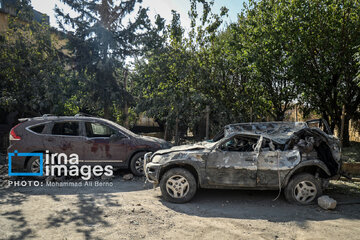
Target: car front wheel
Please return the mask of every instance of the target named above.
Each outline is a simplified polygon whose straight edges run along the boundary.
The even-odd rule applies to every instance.
[[[174,168],[169,170],[165,173],[161,179],[160,183],[160,187],[162,194],[163,198],[167,201],[175,203],[184,203],[190,201],[195,195],[197,190],[197,186],[196,181],[193,175],[188,170],[181,168]]]
[[[145,152],[141,152],[136,154],[131,158],[130,167],[130,169],[133,174],[137,176],[143,176],[144,174],[144,167],[143,169],[144,162],[144,158]]]
[[[285,189],[285,196],[288,201],[300,204],[304,204],[303,205],[312,203],[313,201],[317,199],[317,197],[321,196],[322,192],[320,180],[317,179],[312,175],[308,173],[300,173],[302,174],[295,175],[289,182]]]

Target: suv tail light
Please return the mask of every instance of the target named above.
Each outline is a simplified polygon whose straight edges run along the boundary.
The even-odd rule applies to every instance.
[[[14,130],[16,130],[14,129],[20,125],[20,123],[18,124],[11,129],[9,139],[12,140],[21,140],[21,137],[16,134]]]

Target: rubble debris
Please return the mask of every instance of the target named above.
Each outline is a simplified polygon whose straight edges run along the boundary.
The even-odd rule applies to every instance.
[[[129,180],[133,179],[133,174],[130,173],[123,176],[124,181],[125,180]]]
[[[47,178],[46,176],[45,182],[51,182],[55,180],[57,178],[54,176],[48,176]]]
[[[115,177],[113,175],[111,176],[106,176],[104,173],[101,177],[101,180],[111,180]]]
[[[10,187],[9,181],[7,180],[5,180],[1,182],[1,188],[2,188],[6,189]]]
[[[130,223],[135,225],[139,225],[139,223],[135,220],[130,220]]]
[[[318,198],[318,205],[322,208],[326,210],[333,209],[335,209],[337,204],[337,201],[335,199],[328,197],[330,196],[324,195]]]

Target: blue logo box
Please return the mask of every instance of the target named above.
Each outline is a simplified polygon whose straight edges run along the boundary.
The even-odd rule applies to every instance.
[[[11,176],[43,176],[43,153],[18,153],[18,151],[16,150],[12,153],[8,153],[8,175]],[[27,157],[31,157],[35,156],[40,158],[40,170],[38,173],[20,172],[12,172],[12,157],[16,157],[14,156]]]

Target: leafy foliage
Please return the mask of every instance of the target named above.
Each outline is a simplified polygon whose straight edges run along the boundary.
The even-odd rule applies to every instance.
[[[137,31],[146,27],[149,23],[146,12],[146,9],[140,8],[135,20],[125,23],[126,18],[135,10],[135,4],[141,2],[141,0],[135,0],[116,2],[110,0],[98,1],[62,0],[65,4],[69,5],[76,15],[75,18],[65,13],[60,9],[56,7],[56,12],[60,27],[63,31],[67,33],[68,43],[66,47],[71,51],[73,68],[78,74],[78,78],[80,82],[81,92],[86,92],[85,95],[78,96],[78,100],[85,99],[83,107],[86,112],[95,112],[107,118],[111,118],[116,109],[111,110],[113,105],[122,107],[125,102],[132,103],[132,97],[124,88],[122,79],[123,75],[118,73],[118,69],[124,69],[124,60],[136,51]]]
[[[32,12],[25,8],[20,9],[17,16],[9,19],[9,28],[7,32],[3,34],[0,43],[0,90],[0,107],[7,111],[17,111],[20,116],[35,116],[46,113],[61,113],[65,111],[66,107],[63,103],[66,101],[67,95],[66,93],[71,91],[69,88],[69,79],[67,74],[64,70],[64,64],[62,56],[53,46],[52,33],[47,25],[32,21],[27,21],[31,16]]]

